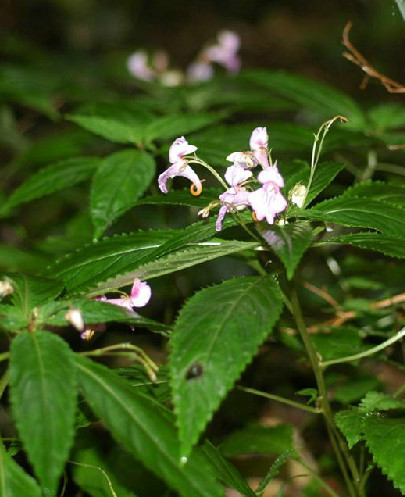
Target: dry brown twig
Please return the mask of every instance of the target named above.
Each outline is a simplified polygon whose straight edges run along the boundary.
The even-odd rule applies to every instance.
[[[355,311],[341,311],[337,309],[333,318],[322,323],[321,324],[308,327],[307,331],[311,333],[316,333],[327,328],[335,326],[339,326],[352,319],[356,318],[357,314]],[[405,292],[386,299],[370,303],[370,309],[379,309],[388,307],[405,302]],[[329,303],[332,307],[336,308],[338,305],[337,301],[324,289],[320,289],[307,282],[303,282],[303,286]],[[284,331],[290,334],[297,334],[296,330],[292,328],[283,328]]]
[[[380,82],[386,89],[389,93],[405,93],[405,86],[398,82],[389,78],[378,72],[352,44],[349,39],[349,33],[352,27],[352,22],[348,21],[344,28],[342,43],[348,50],[348,52],[343,52],[343,56],[361,68],[366,73],[360,86],[361,90],[365,88],[370,78],[374,78],[380,81]]]

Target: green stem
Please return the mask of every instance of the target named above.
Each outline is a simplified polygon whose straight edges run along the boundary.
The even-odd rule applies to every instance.
[[[403,338],[405,335],[405,327],[395,335],[387,340],[376,346],[361,353],[355,354],[341,358],[318,363],[323,370],[324,369],[333,364],[338,364],[358,360],[372,355],[384,349]]]
[[[366,168],[363,172],[360,177],[360,181],[366,181],[372,178],[378,163],[378,159],[377,154],[375,150],[371,149],[368,153],[367,160],[367,166]]]
[[[11,354],[7,351],[8,352],[4,352],[0,354],[0,362],[7,360],[8,360],[8,359],[10,355]]]
[[[226,183],[217,172],[216,170],[209,165],[204,161],[199,158],[194,157],[192,158],[187,160],[188,163],[193,163],[198,164],[209,170],[213,175],[221,184],[227,191],[229,187]]]
[[[93,465],[84,463],[80,463],[75,461],[66,461],[70,464],[76,465],[80,467],[88,468],[93,469],[100,471],[106,480],[110,491],[112,496],[114,497],[118,497],[113,487],[111,480],[108,475],[104,469],[98,466]]]
[[[393,397],[395,398],[399,396],[399,395],[405,391],[405,383],[400,387],[393,393]]]
[[[347,118],[342,116],[338,115],[322,124],[319,129],[315,136],[311,154],[311,165],[310,174],[303,203],[304,207],[305,205],[306,199],[311,187],[316,168],[319,160],[325,138],[329,131],[331,126],[335,121],[339,120],[343,122],[347,122]]]
[[[264,397],[268,399],[273,400],[286,404],[304,411],[316,414],[322,413],[321,409],[313,407],[281,397],[281,396],[276,395],[250,388],[241,386],[237,386],[239,390],[259,396]]]
[[[9,380],[9,371],[8,368],[0,379],[0,400],[8,384]]]
[[[296,461],[307,470],[312,477],[321,485],[330,496],[335,497],[339,497],[339,495],[335,492],[333,488],[328,485],[309,465],[307,465],[301,457],[293,457],[292,459]]]
[[[318,356],[314,348],[305,324],[298,298],[295,290],[293,288],[291,295],[292,312],[305,347],[315,376],[320,396],[321,405],[329,436],[331,442],[338,462],[348,490],[352,497],[357,497],[358,494],[354,485],[349,476],[348,469],[349,467],[356,482],[359,482],[359,473],[354,461],[349,452],[346,444],[340,435],[333,421],[333,415],[328,398],[323,376],[322,369],[320,368]]]

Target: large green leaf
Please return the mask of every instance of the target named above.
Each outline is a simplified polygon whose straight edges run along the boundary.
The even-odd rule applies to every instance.
[[[108,106],[99,104],[88,109],[83,109],[77,113],[68,115],[67,118],[85,129],[116,143],[133,143],[138,144],[143,143],[149,145],[153,140],[172,138],[192,132],[215,122],[224,117],[223,114],[217,113],[213,114],[205,113],[186,113],[157,117],[143,110],[124,109],[120,106]]]
[[[405,453],[405,419],[389,419],[380,415],[374,414],[367,417],[364,421],[364,432],[366,443],[373,457],[374,462],[379,466],[382,471],[402,493],[405,493],[405,473],[404,469]]]
[[[32,176],[15,190],[10,197],[3,209],[16,206],[75,185],[89,178],[96,169],[100,162],[100,159],[92,157],[78,157],[62,160],[58,162],[40,170]]]
[[[208,473],[207,462],[199,451],[194,451],[185,464],[180,464],[180,454],[176,431],[171,414],[153,400],[134,389],[127,382],[105,367],[82,357],[77,357],[78,368],[80,373],[79,378],[81,390],[94,411],[101,419],[106,427],[110,430],[113,436],[149,469],[175,489],[184,497],[218,497],[223,494],[222,489]]]
[[[316,243],[320,245],[339,244],[345,245],[346,244],[383,253],[388,256],[400,258],[405,258],[405,248],[404,239],[397,236],[389,236],[375,232],[359,232],[357,233],[352,233],[326,239]]]
[[[174,231],[152,231],[144,232],[140,231],[132,234],[115,236],[110,238],[105,238],[98,242],[84,247],[57,261],[49,270],[49,274],[53,274],[63,280],[69,292],[76,292],[97,286],[97,284],[119,274],[122,274],[136,268],[139,262],[149,258],[145,254],[149,254],[174,236]]]
[[[14,293],[12,295],[12,300],[15,306],[19,308],[24,316],[28,319],[35,307],[45,304],[46,302],[54,300],[63,290],[63,283],[58,280],[26,275],[19,273],[10,275],[14,289]]]
[[[14,272],[20,271],[35,272],[39,269],[45,269],[49,262],[47,258],[42,254],[40,254],[36,251],[23,250],[9,245],[0,244],[0,269],[7,271]]]
[[[25,449],[39,479],[45,495],[54,496],[73,440],[76,403],[76,369],[72,351],[62,339],[48,332],[39,331],[30,333],[22,333],[13,340],[10,352],[10,381],[12,408],[17,427]]]
[[[26,473],[24,471],[9,455],[4,448],[0,441],[0,493],[1,497],[41,497],[41,491],[34,479]]]
[[[281,312],[282,300],[277,284],[271,277],[239,277],[200,291],[190,299],[180,313],[172,334],[170,362],[172,381],[173,395],[181,445],[181,454],[187,456],[204,428],[221,401],[237,379],[247,364],[251,361],[259,346],[271,331]]]
[[[287,278],[291,279],[297,266],[306,250],[308,249],[312,241],[312,229],[309,223],[298,223],[288,224],[284,226],[273,225],[267,230],[261,231],[261,235],[266,242],[282,261],[287,271]]]
[[[221,451],[225,456],[230,457],[242,454],[263,453],[281,453],[292,448],[292,438],[293,434],[291,425],[283,424],[270,427],[253,424],[232,433],[222,442],[220,447]]]
[[[157,231],[141,232],[104,239],[99,242],[77,251],[62,259],[49,269],[49,273],[63,280],[68,291],[72,293],[84,292],[89,289],[94,289],[93,293],[105,291],[112,286],[107,283],[111,278],[131,272],[142,265],[155,260],[162,256],[190,245],[206,240],[215,236],[215,220],[211,219],[207,222],[200,222],[190,225],[179,232],[170,231]],[[235,221],[230,217],[224,221],[224,228],[235,225]]]
[[[135,204],[136,200],[144,193],[150,184],[155,174],[155,164],[152,156],[144,152],[129,149],[117,152],[104,159],[94,177],[91,190],[91,211],[92,219],[95,230],[95,237],[98,238],[108,226],[117,218]]]
[[[373,108],[368,112],[368,116],[372,124],[375,131],[379,133],[388,129],[393,129],[400,128],[405,126],[405,110],[404,106],[397,103],[387,103],[385,104],[381,104]]]
[[[141,266],[131,272],[108,281],[108,286],[115,286],[119,287],[131,283],[135,277],[146,280],[179,271],[188,267],[192,267],[199,264],[224,256],[258,247],[257,242],[245,242],[221,240],[216,240],[193,245],[189,248],[171,253],[156,260]]]
[[[83,111],[80,113],[66,115],[67,119],[74,122],[83,128],[108,140],[113,142],[125,144],[129,143],[136,144],[140,144],[142,137],[142,129],[151,117],[149,114],[141,113],[135,116],[129,114],[131,113],[111,111],[111,113],[103,112],[86,113]]]
[[[359,183],[345,190],[341,198],[345,198],[350,199],[359,197],[376,200],[386,203],[397,205],[405,205],[405,187],[401,185],[397,185],[390,183],[386,183],[379,181],[369,181],[367,182]]]
[[[326,119],[334,117],[336,115],[342,115],[349,119],[349,124],[355,128],[363,128],[365,125],[365,120],[363,112],[356,102],[347,95],[327,85],[306,77],[280,71],[258,70],[252,70],[244,74],[244,78],[270,90],[301,105],[305,108],[315,111],[321,116]]]
[[[376,200],[363,198],[353,198],[337,197],[323,202],[316,205],[309,210],[302,211],[298,213],[299,217],[305,217],[320,220],[351,227],[373,228],[378,230],[388,236],[399,237],[405,232],[405,210],[393,205],[382,203]]]
[[[206,441],[202,448],[206,456],[209,460],[211,464],[211,470],[219,480],[229,487],[237,490],[241,494],[248,497],[256,497],[256,495],[247,483],[236,467],[226,460],[219,450],[214,445],[208,441]]]

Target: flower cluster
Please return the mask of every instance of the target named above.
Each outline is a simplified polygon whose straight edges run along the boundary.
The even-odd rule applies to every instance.
[[[235,32],[226,30],[219,33],[217,37],[217,43],[209,46],[205,48],[200,52],[195,61],[190,64],[185,74],[178,70],[169,69],[169,61],[166,52],[162,51],[156,52],[153,57],[149,58],[148,54],[143,50],[139,50],[135,52],[128,58],[127,65],[129,72],[135,77],[142,80],[147,81],[159,80],[164,86],[176,86],[181,84],[185,81],[191,83],[205,81],[211,79],[214,73],[213,63],[215,63],[223,67],[230,73],[238,73],[241,64],[238,52],[240,45],[240,38]]]
[[[284,181],[277,167],[277,162],[272,163],[268,148],[268,135],[265,127],[258,127],[253,130],[250,140],[250,150],[242,152],[233,152],[226,159],[234,164],[228,167],[224,176],[228,189],[220,195],[218,201],[213,202],[199,212],[202,217],[207,217],[214,206],[220,206],[216,225],[216,231],[221,231],[224,218],[228,212],[233,212],[250,207],[253,212],[254,221],[266,220],[268,224],[273,224],[277,216],[287,208],[287,202],[280,190],[284,187]],[[195,146],[188,144],[185,138],[181,136],[171,145],[169,152],[169,160],[173,165],[160,175],[158,181],[160,190],[167,194],[167,180],[176,176],[186,177],[192,182],[191,193],[198,196],[202,191],[202,182],[188,163],[193,158],[188,155],[198,150]],[[253,171],[259,164],[262,168],[256,178],[253,177]],[[194,162],[204,165],[204,162],[194,157]],[[259,184],[259,188],[253,188]]]

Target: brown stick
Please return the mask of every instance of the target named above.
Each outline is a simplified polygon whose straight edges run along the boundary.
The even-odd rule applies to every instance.
[[[378,72],[352,44],[349,39],[349,33],[352,27],[352,22],[348,21],[344,28],[343,33],[342,43],[350,52],[343,52],[343,56],[361,68],[366,74],[360,86],[363,90],[367,85],[369,79],[374,78],[380,81],[380,82],[386,89],[389,93],[405,93],[405,86],[398,82],[389,78]]]
[[[344,312],[337,310],[333,318],[320,324],[309,327],[306,329],[311,333],[316,333],[324,328],[336,326],[340,326],[347,321],[356,318],[356,312],[352,311],[348,311]],[[379,309],[388,307],[405,302],[405,293],[402,293],[389,298],[374,302],[370,304],[370,309]],[[331,298],[329,294],[325,291],[321,290],[304,281],[303,286],[317,294],[326,300],[325,296],[327,295]],[[290,334],[295,334],[298,332],[294,329],[285,327],[283,330]],[[335,305],[331,303],[332,307],[336,307]],[[312,290],[316,288],[317,291]],[[310,286],[314,288],[309,288]],[[332,299],[334,301],[333,296]]]

